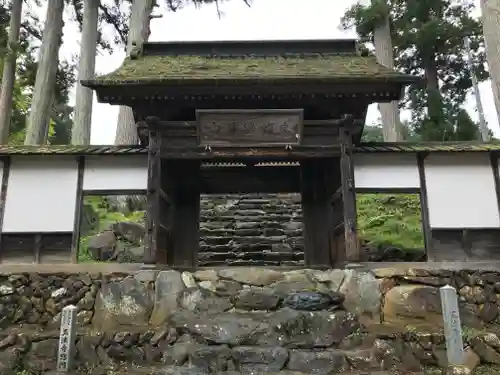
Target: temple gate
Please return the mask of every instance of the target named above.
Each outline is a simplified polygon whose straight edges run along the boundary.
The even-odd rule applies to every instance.
[[[372,56],[366,56],[357,51],[355,40],[306,40],[298,41],[200,42],[149,43],[139,46],[116,72],[81,83],[96,90],[99,102],[130,106],[133,110],[141,143],[148,146],[147,224],[145,264],[163,264],[188,269],[196,267],[199,231],[200,194],[220,194],[257,192],[274,193],[301,192],[304,221],[305,263],[307,267],[327,268],[359,260],[359,246],[356,230],[356,206],[352,154],[354,145],[360,142],[368,106],[375,102],[386,102],[399,99],[405,86],[416,79],[381,66]]]

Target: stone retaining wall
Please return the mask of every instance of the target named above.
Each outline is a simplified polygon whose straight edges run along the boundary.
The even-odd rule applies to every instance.
[[[77,361],[80,366],[92,367],[107,366],[118,361],[162,365],[165,373],[182,374],[220,373],[227,370],[244,374],[277,372],[284,370],[305,373],[326,374],[333,371],[396,369],[417,370],[424,366],[446,366],[444,338],[439,328],[442,324],[438,286],[452,284],[460,291],[460,308],[467,351],[467,365],[472,368],[480,362],[500,363],[500,318],[499,313],[500,273],[489,271],[406,270],[380,269],[369,271],[358,269],[320,271],[314,270],[281,271],[257,268],[223,268],[201,270],[192,274],[187,272],[146,270],[132,273],[95,273],[53,274],[21,273],[0,275],[0,374],[7,375],[17,368],[24,368],[35,373],[55,368],[60,311],[65,305],[74,304],[78,307],[78,325]]]

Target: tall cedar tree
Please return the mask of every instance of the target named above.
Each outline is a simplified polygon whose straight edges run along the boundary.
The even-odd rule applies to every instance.
[[[452,140],[478,139],[477,126],[461,107],[472,84],[471,77],[466,65],[466,55],[463,44],[464,36],[469,36],[474,57],[473,66],[479,81],[487,80],[488,74],[485,70],[485,55],[481,21],[471,17],[472,5],[460,4],[451,0],[389,0],[391,30],[395,56],[395,67],[405,73],[423,77],[422,83],[412,86],[407,92],[403,105],[412,111],[412,120],[411,125],[422,140],[437,140],[441,141]],[[342,27],[347,28],[355,27],[363,42],[373,42],[373,29],[384,19],[385,9],[380,2],[367,6],[355,5],[348,10],[342,20]]]
[[[9,143],[22,143],[24,139],[27,119],[31,102],[31,94],[33,90],[36,72],[38,65],[36,60],[42,35],[42,26],[34,12],[27,11],[23,16],[20,33],[20,42],[17,48],[18,55],[17,57],[13,96],[9,125]],[[49,135],[49,142],[53,144],[64,144],[68,143],[71,126],[71,119],[72,107],[68,105],[69,99],[69,92],[75,81],[73,62],[63,62],[59,66],[56,78],[56,95],[51,114],[51,125]],[[7,45],[8,31],[11,13],[10,4],[0,5],[0,67],[3,66],[4,59],[9,51]]]

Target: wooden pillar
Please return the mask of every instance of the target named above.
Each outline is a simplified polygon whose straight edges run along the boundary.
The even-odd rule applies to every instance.
[[[328,268],[332,266],[332,232],[331,228],[332,222],[332,211],[330,202],[331,192],[331,185],[332,167],[334,167],[334,162],[329,159],[315,159],[315,160],[300,161],[301,185],[301,195],[304,226],[305,264],[307,267]]]
[[[168,191],[168,185],[169,181],[167,172],[165,166],[164,168],[165,161],[162,160],[160,165],[160,184],[158,202],[158,212],[157,235],[156,263],[165,265],[169,264],[169,252],[172,248],[171,236],[173,228],[172,227],[172,198]]]
[[[172,202],[171,205],[172,212],[171,221],[172,225],[171,236],[171,246],[167,256],[169,265],[182,269],[192,269],[196,268],[198,258],[199,242],[200,193],[201,191],[201,165],[199,161],[195,160],[170,160],[167,164],[169,184],[168,192]]]
[[[158,245],[157,241],[158,237],[159,223],[159,207],[161,183],[161,161],[160,156],[161,136],[162,135],[155,131],[151,131],[149,134],[148,171],[147,191],[146,220],[145,249],[143,263],[149,265],[156,264],[157,253]]]
[[[2,260],[4,251],[3,240],[3,223],[6,203],[7,195],[7,191],[9,179],[11,162],[11,157],[6,157],[1,159],[0,162],[1,164],[3,160],[3,168],[0,189],[0,263]]]
[[[80,241],[82,214],[84,202],[83,189],[83,183],[85,164],[85,157],[80,155],[77,159],[78,170],[77,179],[77,188],[75,200],[75,207],[74,224],[72,236],[71,253],[71,263],[78,263],[78,257]]]
[[[345,241],[344,218],[343,200],[342,195],[340,171],[340,164],[337,159],[337,167],[336,182],[333,186],[338,189],[333,194],[330,200],[332,215],[331,232],[332,230],[332,240],[331,251],[332,255],[331,259],[334,267],[338,267],[343,265],[345,261]]]
[[[417,162],[419,174],[420,186],[420,203],[422,226],[422,230],[424,239],[424,243],[426,254],[427,261],[431,261],[435,260],[435,253],[433,247],[432,233],[430,225],[429,212],[428,200],[427,191],[425,169],[425,159],[429,153],[417,153]]]
[[[356,196],[354,178],[353,152],[352,136],[349,127],[349,123],[339,129],[339,133],[341,145],[340,165],[341,175],[341,188],[343,201],[344,219],[345,247],[345,260],[348,262],[360,262],[360,246],[357,235],[357,221]]]

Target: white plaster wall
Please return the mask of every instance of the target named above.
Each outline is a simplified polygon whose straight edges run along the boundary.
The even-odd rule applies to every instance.
[[[420,186],[417,158],[415,154],[354,154],[354,162],[355,188],[371,188],[375,189],[394,188],[419,188]]]
[[[430,226],[434,228],[500,228],[500,221],[493,174],[488,153],[461,153],[439,154],[435,153],[428,156],[424,161],[429,210]]]
[[[73,227],[76,202],[77,176],[77,162],[75,157],[59,157],[39,155],[35,157],[23,156],[12,157],[7,190],[5,210],[3,222],[3,232],[58,232],[73,231]]]
[[[147,187],[147,165],[148,155],[133,155],[129,156],[91,156],[86,158],[83,182],[83,190],[145,190]]]

